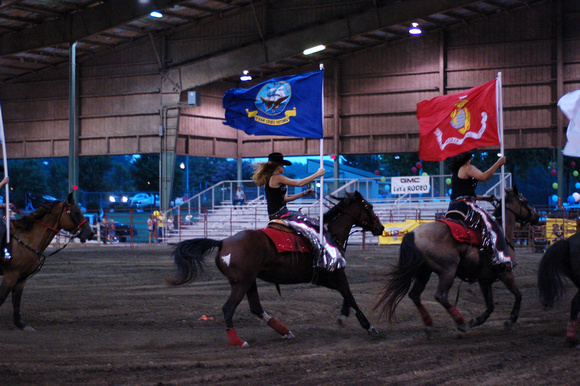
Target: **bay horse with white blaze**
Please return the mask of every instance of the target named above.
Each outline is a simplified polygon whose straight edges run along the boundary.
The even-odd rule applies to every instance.
[[[221,241],[203,238],[184,241],[178,244],[172,253],[177,269],[176,277],[166,279],[170,285],[181,285],[194,280],[203,268],[204,257],[213,256],[218,269],[226,276],[231,286],[231,294],[222,308],[224,315],[229,345],[247,347],[248,343],[239,338],[233,325],[233,315],[241,300],[247,295],[250,311],[264,321],[285,339],[295,338],[292,332],[277,320],[266,313],[260,303],[256,279],[277,284],[314,283],[340,292],[343,297],[343,304],[338,322],[341,326],[353,307],[360,325],[369,333],[379,333],[368,321],[358,306],[350,289],[344,267],[330,272],[315,269],[315,256],[309,252],[285,252],[279,253],[273,241],[262,230],[245,230]],[[367,231],[371,231],[373,235],[381,235],[384,228],[374,212],[372,205],[365,200],[358,191],[341,199],[338,204],[324,214],[324,222],[337,244],[345,248],[352,227],[356,225]]]
[[[480,245],[467,242],[459,242],[453,236],[448,225],[440,220],[423,224],[404,236],[400,249],[399,262],[387,276],[389,280],[383,289],[373,310],[380,309],[380,313],[386,315],[390,322],[394,319],[395,309],[398,304],[407,293],[418,309],[425,325],[426,336],[431,337],[433,320],[419,298],[426,286],[432,273],[436,273],[439,278],[435,298],[447,311],[451,315],[460,331],[466,331],[468,327],[473,327],[483,324],[494,310],[494,303],[492,293],[492,284],[499,279],[516,298],[509,318],[505,324],[506,328],[511,328],[518,318],[521,302],[521,294],[516,284],[513,272],[501,272],[489,263],[489,257],[480,256]],[[487,308],[482,314],[470,320],[468,326],[459,310],[448,301],[448,294],[456,276],[468,282],[478,282],[483,295]],[[509,255],[514,259],[513,235],[515,221],[537,224],[539,219],[538,213],[517,190],[514,185],[513,189],[506,189],[506,225],[505,236],[509,250]],[[493,215],[500,220],[501,214],[501,205],[497,205]]]
[[[35,330],[22,320],[20,309],[21,300],[26,281],[29,277],[39,271],[46,257],[43,253],[57,233],[64,229],[83,242],[93,237],[94,233],[75,201],[71,192],[65,201],[53,201],[24,217],[10,222],[10,233],[11,239],[9,245],[12,259],[1,266],[3,278],[0,288],[0,307],[12,292],[13,316],[13,322],[17,328],[27,330]]]
[[[540,299],[541,303],[547,307],[552,307],[556,301],[560,299],[565,291],[564,277],[568,277],[578,289],[575,295],[571,301],[569,322],[567,326],[566,337],[567,342],[573,346],[577,346],[577,318],[580,311],[580,232],[578,232],[567,239],[559,240],[548,248],[539,263],[538,276],[538,283]]]

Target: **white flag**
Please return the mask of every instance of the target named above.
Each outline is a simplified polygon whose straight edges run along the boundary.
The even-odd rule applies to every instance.
[[[567,143],[563,150],[563,155],[574,157],[580,157],[580,90],[576,90],[565,95],[558,101],[558,105],[564,114],[570,121],[567,131]]]

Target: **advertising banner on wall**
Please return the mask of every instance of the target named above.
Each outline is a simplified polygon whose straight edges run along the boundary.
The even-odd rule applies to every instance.
[[[573,235],[576,231],[576,219],[548,218],[546,222],[546,239],[550,241],[550,244],[552,244],[559,240],[568,238]]]
[[[407,194],[430,193],[430,180],[429,176],[410,176],[406,177],[391,177],[391,194]]]
[[[406,220],[403,222],[395,222],[383,223],[384,228],[383,234],[379,238],[379,245],[385,245],[400,244],[404,235],[410,232],[420,225],[424,223],[431,221],[429,220]]]

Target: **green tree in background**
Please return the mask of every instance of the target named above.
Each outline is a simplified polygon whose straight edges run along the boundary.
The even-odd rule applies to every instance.
[[[117,184],[112,184],[106,177],[112,168],[113,160],[108,156],[99,156],[95,157],[79,157],[79,188],[88,192],[101,192],[108,191]]]
[[[114,187],[110,190],[117,192],[131,192],[135,190],[135,186],[133,182],[133,178],[130,178],[130,173],[131,169],[129,164],[125,163],[113,163],[111,170],[107,173],[106,180],[106,184],[111,187]]]
[[[82,193],[78,200],[86,205],[93,201],[91,207],[100,205],[95,198],[101,196],[86,193],[112,193],[155,192],[159,191],[159,154],[132,155],[80,157],[79,187]],[[23,209],[26,204],[26,196],[29,192],[37,201],[44,195],[49,195],[59,199],[64,199],[68,193],[68,158],[47,158],[45,159],[29,159],[9,160],[11,200]],[[558,178],[550,173],[557,167],[557,149],[514,149],[506,151],[507,163],[505,167],[506,173],[511,173],[513,177],[512,181],[533,205],[546,205],[552,196],[559,192],[551,186]],[[177,156],[172,199],[186,195],[186,164],[189,169],[189,186],[190,196],[222,181],[237,179],[237,161],[233,159]],[[440,174],[440,163],[420,160],[417,153],[390,153],[373,155],[344,155],[340,157],[341,163],[372,173],[379,171],[378,177],[404,176],[419,175],[424,172],[431,176]],[[580,171],[580,158],[564,157],[563,171],[557,170],[563,174],[562,199],[564,203],[570,194],[580,191],[574,185],[580,182],[580,175],[574,178],[573,171]],[[498,149],[474,150],[474,164],[481,170],[485,170],[497,160]],[[299,161],[284,170],[288,178],[299,178],[307,174],[306,165]],[[244,160],[242,164],[242,180],[251,180],[253,160]],[[450,174],[445,161],[443,174]],[[413,168],[417,166],[417,162],[421,162],[421,168],[413,172]],[[179,167],[183,161],[184,169]]]
[[[49,191],[48,184],[48,175],[46,166],[43,159],[18,159],[18,160],[8,160],[8,168],[10,180],[10,201],[15,204],[20,208],[25,208],[26,204],[26,197],[29,192],[34,197],[40,197]]]
[[[46,193],[56,198],[60,199],[64,199],[69,192],[67,192],[68,188],[68,158],[54,158],[52,159],[45,159],[43,163],[48,165],[48,171],[50,178],[50,183],[48,184]]]
[[[342,155],[341,158],[343,164],[349,166],[359,169],[367,171],[372,171],[379,170],[380,165],[381,161],[380,156],[376,155]]]
[[[129,169],[135,190],[143,192],[154,192],[159,191],[159,154],[144,154],[134,158]]]

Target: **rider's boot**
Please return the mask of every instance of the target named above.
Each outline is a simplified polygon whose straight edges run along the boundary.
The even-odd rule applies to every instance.
[[[500,271],[507,272],[511,271],[515,265],[513,265],[510,257],[505,255],[502,251],[497,251],[497,253],[492,261],[495,266],[497,266]]]

